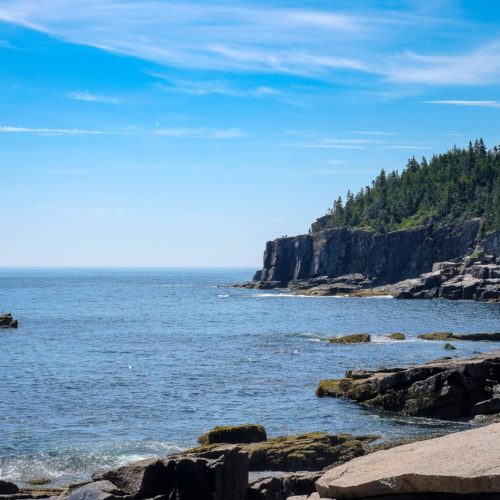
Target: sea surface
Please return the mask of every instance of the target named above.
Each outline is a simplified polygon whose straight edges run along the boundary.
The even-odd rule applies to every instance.
[[[388,298],[349,298],[293,296],[284,291],[264,291],[217,287],[251,279],[254,269],[0,269],[0,312],[11,312],[20,322],[19,330],[0,330],[0,477],[20,482],[41,478],[50,479],[55,486],[84,479],[97,469],[114,466],[150,456],[161,456],[195,445],[196,437],[216,425],[253,422],[265,425],[270,436],[311,431],[377,433],[386,438],[434,433],[468,426],[385,415],[342,400],[316,398],[314,392],[319,379],[339,377],[349,368],[370,368],[426,362],[449,354],[441,343],[416,340],[417,334],[434,331],[475,332],[500,331],[500,305],[458,301],[401,301]],[[336,345],[326,342],[327,337],[364,331],[373,335],[373,343],[361,345]],[[495,344],[455,342],[458,349],[450,354],[460,356],[492,350]],[[385,334],[404,331],[408,341],[389,342]]]

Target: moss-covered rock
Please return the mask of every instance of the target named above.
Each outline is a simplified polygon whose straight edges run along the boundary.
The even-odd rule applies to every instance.
[[[265,470],[284,471],[306,471],[321,470],[331,465],[343,463],[364,454],[364,444],[376,440],[379,436],[355,436],[348,434],[331,435],[320,432],[273,438],[261,443],[254,443],[243,446],[242,449],[249,453],[249,469],[257,471]]]
[[[448,332],[433,332],[435,333],[430,333],[418,335],[419,340],[420,339],[427,340],[444,340],[455,339],[457,338],[454,333]]]
[[[223,444],[235,444],[250,443],[266,441],[267,437],[265,428],[261,425],[251,424],[243,424],[245,425],[229,426],[218,426],[199,437],[197,441],[200,445]]]
[[[371,342],[371,338],[369,334],[351,334],[346,336],[330,338],[327,340],[331,343],[340,344],[363,343]]]
[[[444,345],[444,349],[449,350],[456,350],[456,347],[450,343],[447,343]]]
[[[387,335],[389,336],[387,337],[392,340],[396,340],[401,341],[406,340],[406,336],[402,333],[398,332]]]

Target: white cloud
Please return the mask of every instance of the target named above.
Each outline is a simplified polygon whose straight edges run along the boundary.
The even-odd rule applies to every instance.
[[[500,101],[490,100],[435,100],[431,101],[424,101],[424,103],[429,104],[451,105],[456,106],[481,107],[500,108]]]
[[[153,131],[156,135],[174,138],[188,138],[209,139],[218,140],[235,139],[245,137],[245,134],[240,130],[236,128],[224,129],[194,128],[164,128]]]
[[[33,128],[27,127],[5,126],[0,126],[0,133],[21,134],[30,134],[48,136],[59,136],[63,135],[68,136],[99,135],[115,135],[119,133],[94,130],[76,129],[47,128]]]
[[[97,102],[111,104],[119,104],[123,101],[116,97],[96,94],[86,91],[74,91],[67,94],[70,99],[89,102]]]

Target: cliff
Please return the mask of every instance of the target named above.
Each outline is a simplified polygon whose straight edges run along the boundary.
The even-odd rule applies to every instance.
[[[319,276],[340,276],[357,273],[372,277],[377,284],[393,283],[418,276],[432,270],[433,263],[465,256],[473,250],[477,243],[477,236],[480,225],[480,219],[473,219],[460,225],[449,225],[437,226],[430,224],[425,226],[379,234],[371,230],[342,228],[332,229],[294,237],[279,238],[266,244],[263,267],[254,277],[254,281],[269,282],[279,282],[284,285],[293,280],[305,280]],[[500,255],[500,233],[494,233],[485,240],[489,253]]]

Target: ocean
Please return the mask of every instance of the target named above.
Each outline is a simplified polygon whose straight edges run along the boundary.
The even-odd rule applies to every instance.
[[[50,479],[55,486],[88,478],[93,471],[151,456],[161,456],[196,445],[196,437],[217,424],[262,423],[270,436],[313,431],[379,434],[385,438],[435,433],[469,425],[407,418],[373,411],[347,401],[316,398],[314,391],[319,379],[341,377],[346,369],[402,365],[429,361],[449,354],[440,342],[428,342],[416,339],[417,334],[443,330],[463,333],[500,331],[500,305],[458,301],[413,301],[373,298],[300,297],[281,291],[265,291],[218,287],[250,280],[254,269],[0,269],[0,312],[11,312],[20,322],[19,329],[0,330],[0,477],[18,482],[41,478]],[[326,342],[327,337],[360,332],[372,334],[372,343],[360,345],[336,345]],[[457,350],[450,353],[460,357],[494,349],[494,344],[482,342],[456,342]],[[388,341],[386,333],[401,332],[407,334],[407,341]]]

